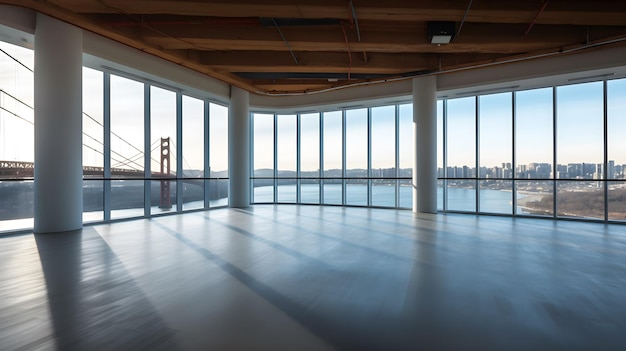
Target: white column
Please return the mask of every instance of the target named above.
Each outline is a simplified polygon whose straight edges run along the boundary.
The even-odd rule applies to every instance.
[[[437,213],[437,109],[436,93],[437,81],[435,75],[413,79],[413,120],[415,147],[415,151],[413,171],[413,212]]]
[[[41,14],[37,14],[35,37],[34,95],[35,121],[34,218],[34,229],[36,233],[68,231],[82,228],[83,195],[82,190],[82,31],[75,27]]]
[[[231,93],[229,111],[229,130],[228,134],[229,152],[229,207],[242,208],[249,207],[250,203],[250,141],[251,137],[250,130],[249,105],[249,92],[236,87],[231,87]]]

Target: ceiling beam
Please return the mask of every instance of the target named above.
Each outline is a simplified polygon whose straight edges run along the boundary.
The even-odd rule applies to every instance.
[[[171,14],[193,16],[238,17],[324,18],[349,18],[349,9],[347,2],[331,0],[319,0],[313,3],[295,2],[291,0],[274,0],[270,2],[260,2],[252,0],[182,1],[140,0],[48,0],[48,2],[71,8],[77,13]],[[443,0],[416,1],[412,0],[360,0],[354,5],[359,20],[429,21],[435,18],[441,21],[453,21],[460,22],[465,12],[467,3],[463,1]],[[609,25],[626,25],[626,4],[622,1],[597,0],[589,1],[553,0],[537,20],[537,24]],[[485,0],[475,3],[466,18],[466,22],[513,23],[529,23],[537,13],[538,1],[509,1]]]
[[[345,73],[350,72],[356,74],[401,74],[407,72],[436,69],[441,63],[445,65],[456,65],[476,61],[482,61],[495,59],[503,57],[503,55],[480,54],[454,54],[450,55],[424,54],[403,54],[369,53],[367,62],[360,55],[353,55],[352,66],[350,67],[348,55],[344,53],[328,52],[295,52],[300,64],[296,64],[288,53],[267,51],[259,52],[207,52],[193,53],[200,64],[208,66],[215,70],[222,72],[282,72]]]

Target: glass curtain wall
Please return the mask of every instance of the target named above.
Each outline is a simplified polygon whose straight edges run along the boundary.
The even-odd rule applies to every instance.
[[[404,104],[358,109],[294,115],[276,115],[260,113],[252,113],[253,147],[252,171],[253,203],[289,203],[410,208],[412,192],[411,184],[413,156],[412,104]]]
[[[82,112],[83,218],[84,223],[145,216],[162,213],[223,206],[228,204],[228,108],[211,102],[143,82],[83,66],[82,75]],[[0,41],[0,148],[0,232],[33,228],[34,156],[34,51]]]
[[[573,218],[596,220],[626,221],[626,186],[625,182],[626,128],[626,79],[616,79],[529,90],[444,100],[440,137],[444,139],[444,160],[439,160],[439,178],[446,183],[444,208],[453,211]]]

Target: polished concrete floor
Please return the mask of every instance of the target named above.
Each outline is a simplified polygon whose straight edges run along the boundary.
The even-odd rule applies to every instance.
[[[532,219],[460,215],[415,215],[408,211],[313,206],[269,205],[242,210],[224,209],[87,227],[80,232],[0,237],[0,350],[573,350],[626,350],[626,226]]]

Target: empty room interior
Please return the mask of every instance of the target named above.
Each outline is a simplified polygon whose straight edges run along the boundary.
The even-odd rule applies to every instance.
[[[624,350],[626,346],[626,3],[606,0],[451,1],[147,0],[1,0],[0,5],[0,350]]]

